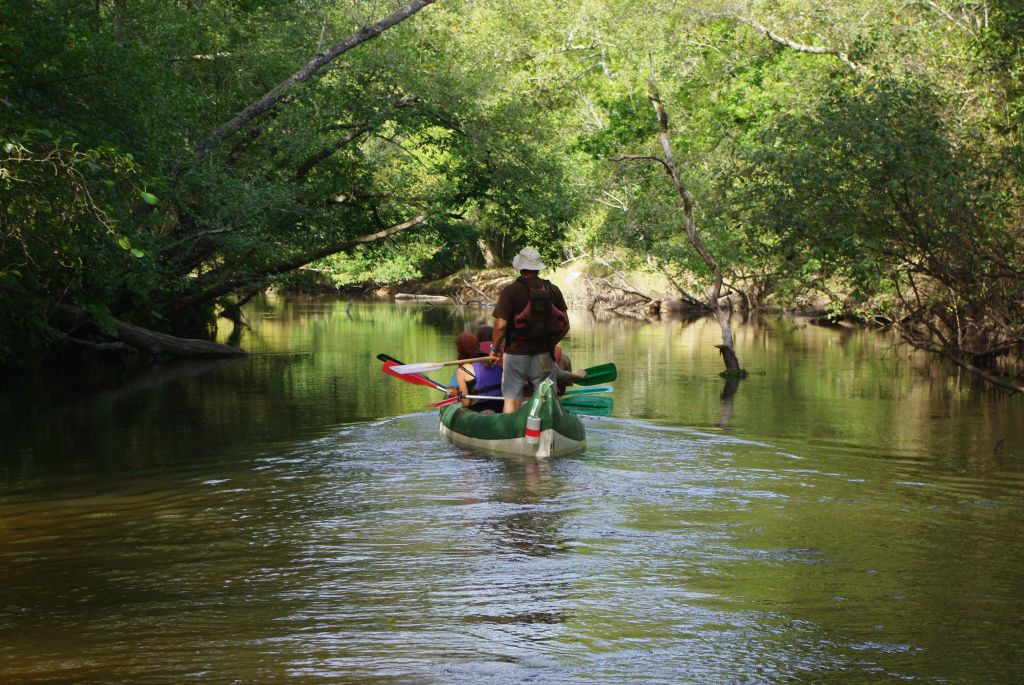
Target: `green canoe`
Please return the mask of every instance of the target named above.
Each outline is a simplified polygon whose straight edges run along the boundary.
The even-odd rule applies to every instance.
[[[550,457],[570,454],[581,450],[585,444],[585,431],[580,419],[562,408],[550,380],[545,380],[537,392],[512,414],[484,414],[468,410],[457,403],[440,409],[440,433],[455,444],[465,447],[501,453],[527,456]],[[527,435],[528,423],[536,423],[539,418],[539,425]]]

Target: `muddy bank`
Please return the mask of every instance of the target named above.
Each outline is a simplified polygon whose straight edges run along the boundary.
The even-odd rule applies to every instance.
[[[543,272],[541,276],[559,286],[570,308],[642,320],[653,320],[667,314],[678,316],[702,316],[710,312],[698,283],[676,283],[666,276],[652,272],[617,267],[613,265],[577,260]],[[312,288],[316,291],[400,302],[478,307],[489,310],[495,303],[501,290],[519,275],[511,267],[484,269],[464,269],[443,278],[434,280],[418,280],[386,285],[365,285],[339,289]],[[762,295],[755,297],[750,293],[732,292],[722,299],[723,306],[740,311],[780,312],[784,310]],[[827,314],[823,300],[809,300],[784,309],[788,313],[808,317],[813,323],[834,324]]]
[[[672,287],[666,279],[655,274],[633,271],[618,270],[606,265],[576,261],[542,272],[541,276],[555,283],[561,290],[570,308],[609,313],[640,319],[655,318],[665,312],[690,312],[701,315],[708,310],[701,302],[671,294]],[[511,268],[492,269],[465,269],[442,279],[426,282],[410,282],[381,288],[375,291],[376,296],[414,301],[413,295],[446,297],[455,305],[490,307],[495,303],[501,290],[519,275]]]

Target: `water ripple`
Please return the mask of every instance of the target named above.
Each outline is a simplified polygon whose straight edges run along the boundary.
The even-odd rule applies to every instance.
[[[880,470],[877,461],[847,454],[802,454],[733,436],[612,419],[589,425],[588,448],[579,456],[548,461],[495,457],[459,449],[439,439],[433,414],[417,414],[339,428],[307,442],[269,447],[245,463],[133,480],[99,494],[79,493],[0,504],[0,558],[5,576],[0,595],[0,674],[9,682],[254,682],[281,681],[440,683],[518,682],[645,683],[714,682],[773,683],[837,678],[852,682],[910,678],[932,683],[969,668],[986,682],[1009,682],[1011,670],[987,668],[982,647],[996,630],[1011,629],[1024,607],[1013,561],[1024,559],[1014,528],[992,525],[1010,515],[1022,523],[1021,502],[993,484],[918,478],[905,462]],[[943,656],[951,643],[982,648],[953,668]],[[995,607],[983,624],[970,616],[985,600]],[[941,563],[947,575],[922,577],[920,569]]]

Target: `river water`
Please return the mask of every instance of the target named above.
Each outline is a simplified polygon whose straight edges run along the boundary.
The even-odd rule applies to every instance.
[[[789,683],[1020,683],[1024,673],[1024,401],[992,392],[875,332],[814,327],[789,318],[735,323],[739,359],[753,373],[731,392],[720,378],[715,323],[600,321],[576,311],[566,348],[578,368],[613,361],[619,368],[613,417],[585,419],[589,441],[584,453],[542,462],[474,453],[449,445],[438,436],[436,412],[423,408],[440,394],[381,374],[379,351],[406,361],[438,361],[454,357],[454,335],[480,321],[481,311],[279,297],[250,305],[244,331],[225,323],[221,339],[236,338],[253,354],[238,361],[169,365],[94,387],[6,382],[0,402],[0,683]]]

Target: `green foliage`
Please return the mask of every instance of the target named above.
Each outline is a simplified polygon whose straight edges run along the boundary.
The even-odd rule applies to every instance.
[[[133,209],[125,200],[132,195],[137,169],[131,157],[108,146],[88,148],[71,139],[71,134],[58,134],[46,129],[26,129],[13,136],[0,137],[4,157],[0,165],[0,276],[0,358],[25,353],[53,336],[46,326],[48,312],[60,299],[61,293],[81,292],[80,303],[109,318],[108,308],[118,301],[128,301],[152,287],[146,255],[136,244],[145,245],[145,238],[122,220],[133,215]]]
[[[337,270],[336,279],[387,282],[453,270],[480,259],[475,240],[486,232],[509,250],[523,242],[543,243],[550,253],[559,252],[559,226],[573,216],[575,199],[565,180],[556,133],[508,81],[509,65],[478,62],[479,34],[466,33],[459,12],[434,7],[348,54],[219,147],[199,166],[188,164],[195,144],[304,64],[315,53],[396,9],[400,3],[317,2],[96,2],[4,0],[0,4],[0,143],[7,151],[0,172],[4,235],[0,251],[0,361],[22,358],[56,338],[47,320],[57,302],[85,308],[106,334],[115,316],[158,328],[193,330],[213,312],[211,300],[237,289],[268,284],[282,272],[337,249],[342,255],[316,266]],[[351,251],[352,239],[374,234],[421,214],[431,217],[421,228]],[[176,303],[188,296],[197,298],[183,310]]]
[[[906,253],[904,242],[925,250],[940,243],[947,226],[943,216],[971,211],[965,191],[965,170],[944,137],[936,109],[936,99],[926,86],[884,82],[855,89],[833,88],[814,112],[780,119],[766,138],[767,144],[752,151],[748,176],[763,180],[734,194],[737,205],[748,209],[745,219],[751,224],[767,228],[781,240],[774,248],[792,256],[785,268],[802,270],[805,260],[815,258],[821,272],[840,271],[858,287],[870,288],[891,273],[890,253],[897,260]],[[840,230],[820,230],[829,226]]]
[[[1020,281],[1024,163],[1023,11],[1016,2],[936,3],[860,0],[834,4],[796,0],[684,3],[530,0],[438,3],[347,54],[193,164],[195,145],[327,47],[399,7],[399,2],[102,1],[0,0],[0,208],[0,358],[15,358],[56,338],[46,318],[58,302],[89,309],[102,328],[116,317],[167,329],[207,322],[217,298],[265,285],[308,262],[340,283],[391,283],[483,264],[481,240],[505,260],[530,243],[555,262],[567,254],[612,252],[658,267],[700,293],[711,275],[685,238],[678,194],[658,163],[609,161],[619,155],[662,155],[646,81],[655,80],[670,117],[671,144],[703,241],[735,288],[793,298],[815,290],[843,312],[906,318],[908,288],[940,319],[948,313],[1009,322],[996,337],[1013,341]],[[355,243],[422,214],[429,219],[415,228],[371,243]]]
[[[441,252],[439,244],[432,245],[419,238],[413,240],[405,239],[386,244],[361,246],[350,253],[338,254],[320,261],[316,266],[328,273],[334,285],[338,287],[367,284],[378,285],[386,285],[419,279],[423,276],[422,265],[428,263],[430,259]]]

